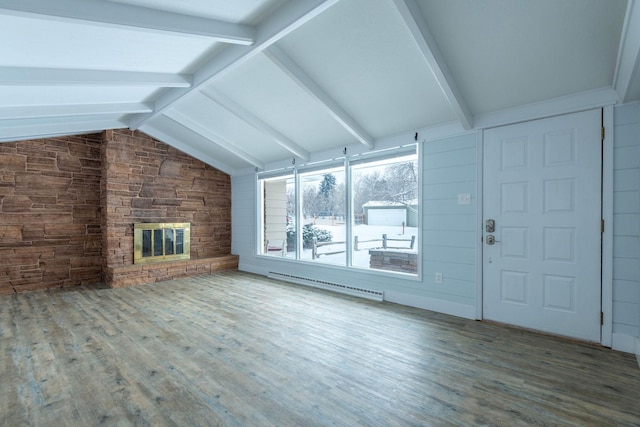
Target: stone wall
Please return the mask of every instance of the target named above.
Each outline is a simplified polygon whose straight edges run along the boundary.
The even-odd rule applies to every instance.
[[[417,274],[417,269],[418,265],[416,252],[392,250],[380,249],[369,250],[370,258],[370,268],[375,269],[394,271],[413,274]]]
[[[31,290],[99,283],[103,281],[110,285],[123,286],[207,273],[218,270],[237,268],[238,257],[231,255],[231,185],[229,176],[183,153],[138,132],[115,130],[97,134],[26,141],[0,144],[0,295]],[[191,262],[160,264],[143,268],[133,265],[133,222],[191,222]]]
[[[235,255],[226,255],[207,258],[174,261],[144,264],[137,264],[112,268],[107,266],[104,273],[106,282],[111,287],[115,288],[182,278],[210,274],[217,271],[230,270],[236,270],[238,267],[238,257]]]
[[[100,282],[102,277],[100,184],[102,164],[100,154],[101,134],[36,140],[0,144],[0,294],[19,292],[54,287],[63,287]]]
[[[191,222],[191,259],[212,258],[229,255],[231,251],[231,185],[229,176],[206,164],[144,134],[127,130],[111,130],[105,132],[102,148],[103,166],[102,192],[103,218],[103,250],[107,284],[117,286],[138,283],[147,279],[135,276],[136,268],[119,269],[133,265],[133,224],[140,222]],[[152,266],[139,270],[139,275],[146,275],[145,271],[156,268]]]

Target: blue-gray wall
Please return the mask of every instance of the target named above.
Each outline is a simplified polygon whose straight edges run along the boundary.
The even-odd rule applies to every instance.
[[[476,134],[470,133],[465,135],[422,144],[420,150],[422,156],[423,176],[422,235],[420,241],[423,260],[422,280],[413,280],[375,271],[330,267],[324,264],[304,262],[293,262],[270,257],[256,256],[256,184],[254,175],[236,176],[232,177],[232,201],[233,229],[232,252],[241,256],[239,269],[262,274],[272,271],[330,281],[384,292],[386,300],[470,318],[476,317],[476,235],[477,211]],[[471,205],[458,205],[458,196],[460,194],[471,194]],[[443,273],[443,284],[435,283],[435,272]]]
[[[385,292],[385,298],[391,301],[470,318],[476,317],[478,277],[477,258],[478,220],[477,213],[477,169],[478,163],[477,136],[472,133],[421,144],[423,175],[421,252],[423,260],[421,281],[404,279],[369,271],[330,267],[320,264],[292,262],[256,256],[256,186],[254,174],[232,177],[233,253],[240,255],[240,269],[261,274],[276,271],[358,286]],[[614,154],[613,320],[614,346],[626,351],[633,351],[634,337],[640,336],[640,103],[614,108],[615,129]],[[471,193],[471,205],[458,205],[458,194]],[[436,272],[443,273],[443,284],[436,284],[434,278]]]
[[[424,144],[422,148],[424,169],[423,176],[422,212],[423,216],[423,244],[422,249],[424,286],[440,298],[450,299],[466,304],[476,306],[477,280],[476,276],[477,226],[477,143],[475,133]],[[458,194],[471,194],[471,205],[458,205]],[[443,284],[434,284],[434,278],[437,271],[443,275]]]
[[[614,113],[614,173],[613,177],[614,195],[614,207],[613,274],[613,333],[632,336],[640,336],[640,103],[615,108]]]

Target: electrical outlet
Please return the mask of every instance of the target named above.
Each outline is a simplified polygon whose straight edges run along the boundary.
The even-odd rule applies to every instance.
[[[439,283],[439,284],[443,283],[443,277],[442,273],[435,273],[435,283]]]

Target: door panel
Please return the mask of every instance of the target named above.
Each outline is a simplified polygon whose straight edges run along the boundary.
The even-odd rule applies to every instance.
[[[483,306],[484,318],[510,324],[592,341],[600,341],[600,282],[601,250],[600,237],[601,197],[601,173],[600,110],[596,110],[487,130],[484,135],[483,218],[495,220],[495,233],[484,231],[483,246]]]

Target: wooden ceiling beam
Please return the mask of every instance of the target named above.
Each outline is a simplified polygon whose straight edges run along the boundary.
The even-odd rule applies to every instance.
[[[310,96],[316,100],[333,118],[360,142],[371,149],[375,146],[373,138],[323,89],[294,61],[281,49],[275,45],[263,53],[282,71]]]
[[[192,77],[189,75],[164,73],[116,71],[79,69],[37,68],[25,67],[0,67],[0,85],[5,86],[126,86],[180,88],[190,88]]]
[[[259,169],[264,169],[265,167],[264,163],[245,151],[239,148],[234,144],[215,132],[187,116],[175,110],[170,110],[164,113],[164,117],[168,118],[186,129],[187,129],[210,141],[214,144],[222,148],[251,165]]]
[[[309,161],[310,153],[281,133],[257,117],[235,102],[218,91],[209,89],[202,94],[210,101],[215,103],[237,117],[241,120],[268,137],[295,156],[305,161]]]
[[[418,5],[415,0],[394,0],[395,5],[412,36],[420,52],[427,63],[454,112],[465,130],[470,130],[473,126],[473,116],[456,84],[454,79],[448,67],[426,22]]]
[[[132,119],[129,125],[131,129],[136,129],[171,108],[175,103],[191,94],[195,93],[223,75],[241,65],[323,12],[339,0],[297,0],[288,2],[273,13],[258,27],[256,41],[250,46],[230,46],[223,50],[210,61],[202,66],[193,76],[193,85],[189,88],[176,88],[168,91],[156,100],[154,112],[137,116]]]
[[[0,123],[0,142],[5,142],[25,140],[45,138],[63,135],[68,135],[100,132],[105,129],[115,129],[126,128],[125,124],[119,120],[115,119],[106,119],[100,116],[88,116],[84,117],[76,117],[72,120],[68,119],[62,120],[51,118],[47,120],[2,120]]]
[[[143,113],[152,111],[152,104],[144,103],[109,103],[105,104],[85,104],[63,105],[44,105],[32,106],[33,105],[22,106],[0,107],[0,120],[37,119],[59,117],[66,117],[70,118],[84,116],[115,115],[132,114]]]
[[[164,143],[168,144],[181,151],[199,160],[204,162],[217,169],[229,175],[232,175],[234,171],[231,167],[218,160],[213,156],[206,152],[197,148],[192,144],[186,143],[181,139],[173,136],[174,132],[163,130],[154,125],[146,124],[138,130]],[[174,126],[180,129],[179,132],[193,132],[189,129],[187,129],[182,125],[177,123],[169,119],[170,126]]]

